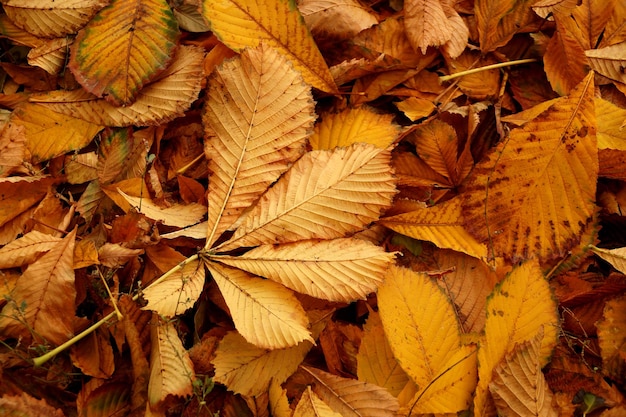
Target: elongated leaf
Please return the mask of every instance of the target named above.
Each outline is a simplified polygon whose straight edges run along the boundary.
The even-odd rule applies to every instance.
[[[246,272],[212,262],[205,262],[219,288],[228,306],[235,326],[239,332],[248,342],[261,348],[272,349],[290,347],[306,340],[313,342],[310,333],[307,329],[308,319],[302,307],[291,291],[272,281],[261,279]]]
[[[507,354],[494,370],[493,381],[488,385],[500,415],[514,415],[523,416],[528,415],[544,417],[555,417],[559,414],[552,404],[553,395],[547,384],[540,365],[540,346],[543,335],[541,331],[536,337],[529,341],[517,344],[513,350]]]
[[[485,245],[479,242],[464,229],[461,209],[461,201],[457,198],[432,207],[417,210],[381,219],[379,223],[399,233],[421,240],[431,241],[440,248],[456,250],[478,258],[486,258],[488,253]]]
[[[568,98],[561,98],[546,111],[523,127],[511,131],[509,139],[501,143],[487,160],[477,165],[474,176],[468,184],[463,203],[465,226],[480,242],[489,243],[494,254],[516,260],[537,256],[542,260],[563,256],[579,242],[587,224],[592,222],[598,169],[595,116],[593,102],[593,74],[589,74]]]
[[[624,380],[626,373],[626,361],[624,356],[624,352],[626,347],[626,298],[623,296],[607,301],[604,307],[603,316],[596,324],[598,331],[598,338],[603,364],[603,373],[608,376],[617,380]]]
[[[405,0],[404,7],[404,19],[407,36],[411,44],[415,50],[421,50],[422,54],[425,54],[428,47],[433,46],[438,47],[444,45],[452,36],[451,29],[447,22],[447,17],[439,0]]]
[[[543,276],[536,259],[524,263],[515,269],[498,285],[487,301],[487,315],[485,327],[485,340],[481,343],[478,351],[479,371],[479,380],[474,401],[474,409],[477,416],[487,415],[493,404],[488,391],[494,369],[507,353],[512,351],[516,344],[533,339],[539,332],[543,332],[538,354],[538,362],[540,368],[546,365],[557,340],[558,326],[558,318],[556,304],[552,296],[548,283]]]
[[[314,378],[315,382],[313,390],[319,397],[335,411],[346,417],[393,417],[399,408],[397,400],[388,393],[385,389],[372,384],[352,379],[339,377],[317,369],[303,366],[302,369]]]
[[[380,247],[362,240],[346,238],[324,241],[313,241],[309,240],[276,246],[272,245],[263,245],[237,257],[223,256],[214,257],[220,262],[278,282],[295,291],[322,299],[347,302],[365,298],[367,294],[374,292],[382,282],[382,278],[394,256],[392,253],[387,253]]]
[[[475,5],[475,15],[479,36],[480,47],[482,52],[486,52],[491,51],[507,43],[519,29],[531,21],[534,13],[530,6],[537,1],[533,0],[502,0],[498,1],[486,0],[476,0]]]
[[[5,305],[0,314],[0,335],[30,340],[34,333],[36,337],[35,343],[44,343],[49,342],[55,345],[61,344],[69,339],[74,333],[73,325],[76,291],[74,284],[73,253],[75,242],[76,230],[74,230],[45,254],[29,266],[19,279],[11,296],[14,301]]]
[[[56,244],[63,239],[34,230],[0,248],[0,269],[11,268],[29,264],[33,262],[39,255],[48,251],[56,246]]]
[[[626,274],[626,247],[618,248],[610,250],[594,247],[592,247],[592,251],[597,255],[603,259],[608,262],[616,269],[621,272]]]
[[[314,105],[309,87],[304,84],[301,75],[275,50],[264,43],[257,48],[245,50],[240,56],[226,63],[215,72],[209,83],[208,99],[204,111],[203,120],[207,134],[206,149],[211,174],[209,182],[209,231],[206,246],[210,246],[241,214],[253,202],[304,152],[305,141],[313,126],[314,116]]]
[[[390,205],[395,192],[395,184],[389,168],[390,153],[368,144],[355,144],[347,148],[340,148],[330,151],[313,151],[306,154],[296,162],[290,170],[261,198],[229,241],[219,247],[220,251],[245,246],[256,246],[262,244],[282,243],[308,239],[329,239],[338,238],[358,231],[371,222],[377,220],[381,212]]]
[[[386,148],[394,142],[399,132],[398,126],[392,122],[392,115],[378,114],[364,106],[357,108],[349,108],[339,113],[323,114],[319,123],[315,126],[315,130],[310,139],[311,146],[314,150],[331,149],[341,146],[349,146],[358,142],[370,143],[380,148]]]
[[[112,0],[110,4],[98,13],[77,36],[72,45],[69,67],[79,83],[88,91],[99,97],[103,97],[116,106],[132,104],[141,88],[165,69],[172,57],[179,31],[176,21],[166,0],[144,0],[138,1]]]
[[[205,270],[204,265],[199,259],[185,263],[183,267],[175,269],[168,278],[154,285],[150,286],[143,291],[143,297],[149,302],[144,308],[154,311],[163,316],[170,317],[181,314],[193,306],[199,297],[203,289],[205,278]]]
[[[168,395],[187,396],[193,393],[192,383],[195,378],[193,364],[177,333],[174,323],[162,320],[156,313],[152,315],[150,365],[150,378],[148,388],[148,400],[150,406],[154,406],[163,401]]]
[[[203,79],[202,64],[204,53],[201,48],[189,46],[181,46],[177,48],[171,63],[151,84],[143,87],[137,95],[136,99],[131,105],[123,107],[116,107],[104,99],[99,99],[95,96],[82,90],[68,91],[57,91],[30,97],[30,99],[60,113],[73,116],[96,124],[110,126],[139,126],[158,125],[182,116],[199,94],[201,83]]]
[[[380,288],[378,294],[379,310],[385,332],[394,355],[402,367],[418,386],[420,392],[415,396],[416,406],[422,413],[451,413],[469,409],[473,391],[476,385],[476,356],[473,347],[461,345],[460,333],[452,305],[440,288],[425,274],[419,274],[407,269],[392,267],[386,277],[385,284]]]
[[[303,341],[295,346],[283,349],[267,350],[248,343],[238,332],[230,332],[221,341],[215,353],[215,358],[211,361],[215,368],[215,381],[224,384],[230,390],[236,393],[248,396],[255,396],[260,395],[268,390],[271,383],[280,384],[295,372],[306,355],[313,345],[310,341]]]
[[[144,214],[149,218],[157,221],[161,221],[167,225],[181,227],[186,227],[198,223],[204,215],[206,209],[202,204],[192,203],[186,205],[178,204],[174,204],[169,207],[163,208],[158,206],[146,197],[136,197],[130,196],[118,189],[119,194],[135,209],[139,212]]]
[[[19,27],[37,36],[49,38],[62,37],[68,34],[74,33],[88,22],[101,8],[107,4],[109,0],[66,0],[62,1],[48,0],[2,0],[3,8],[8,17]]]
[[[303,75],[305,81],[318,89],[331,93],[337,92],[337,87],[323,58],[294,3],[286,0],[264,0],[252,2],[244,0],[204,0],[203,5],[203,15],[210,23],[211,30],[219,37],[222,42],[232,49],[240,51],[246,47],[257,47],[261,41],[265,41],[280,51]]]
[[[622,83],[626,83],[626,76],[624,73],[623,69],[626,65],[626,42],[621,42],[621,43],[603,48],[587,50],[585,54],[589,59],[592,69],[607,77]]]

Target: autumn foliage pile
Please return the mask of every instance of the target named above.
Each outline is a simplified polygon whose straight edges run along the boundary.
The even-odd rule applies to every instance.
[[[626,416],[626,223],[622,211],[626,205],[626,2],[619,0],[298,0],[0,0],[0,294],[0,414],[16,416],[367,416],[468,415],[481,416]]]

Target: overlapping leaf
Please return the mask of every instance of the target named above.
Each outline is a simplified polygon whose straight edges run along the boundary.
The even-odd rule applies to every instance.
[[[341,414],[334,411],[316,394],[311,389],[309,385],[301,397],[294,411],[294,415],[300,417],[341,417]]]
[[[209,230],[206,246],[210,247],[228,227],[232,226],[244,210],[250,206],[304,151],[305,140],[313,125],[313,103],[309,87],[304,84],[301,77],[276,50],[264,44],[258,48],[245,50],[239,58],[226,63],[216,71],[210,82],[209,94],[203,116],[207,132],[206,153],[209,159],[209,167],[212,172],[209,184]]]
[[[530,6],[537,1],[533,0],[520,0],[522,1],[510,0],[495,1],[487,0],[477,0],[475,3],[475,15],[479,36],[479,40],[481,51],[486,52],[491,51],[507,43],[519,29],[529,23],[533,17],[533,12]]]
[[[598,321],[596,325],[598,330],[598,339],[604,366],[604,373],[608,376],[623,381],[626,377],[626,361],[625,357],[626,345],[626,299],[622,296],[615,299],[609,300],[605,305],[602,319]]]
[[[240,51],[247,47],[257,47],[261,41],[267,42],[287,57],[297,70],[301,72],[306,82],[323,91],[333,93],[337,91],[337,87],[322,56],[296,7],[285,0],[265,0],[253,2],[242,0],[205,0],[203,4],[203,15],[210,23],[211,30],[218,35],[221,41],[231,48]]]

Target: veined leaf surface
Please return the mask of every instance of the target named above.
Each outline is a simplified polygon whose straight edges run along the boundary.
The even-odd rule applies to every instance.
[[[211,172],[209,183],[209,231],[206,246],[210,247],[221,234],[238,219],[242,212],[252,204],[304,151],[305,141],[313,126],[314,116],[314,105],[309,87],[302,81],[302,76],[274,49],[264,43],[257,48],[244,50],[241,55],[218,68],[209,82],[208,98],[205,106],[203,119],[207,134],[206,151]]]
[[[285,55],[298,71],[302,73],[305,81],[318,89],[330,93],[337,93],[337,88],[326,63],[305,24],[303,19],[293,1],[287,0],[263,0],[251,2],[246,0],[204,0],[203,5],[203,15],[210,23],[211,30],[219,37],[222,42],[232,49],[240,51],[247,47],[257,47],[261,41],[266,41]]]
[[[144,0],[138,1],[112,0],[110,4],[99,12],[78,34],[71,48],[70,67],[78,82],[88,91],[99,97],[104,97],[114,105],[130,105],[144,85],[148,83],[164,70],[172,58],[179,32],[177,23],[166,0]]]

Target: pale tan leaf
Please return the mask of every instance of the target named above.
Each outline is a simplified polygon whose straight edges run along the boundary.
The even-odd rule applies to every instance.
[[[447,18],[447,22],[451,35],[449,40],[442,46],[442,50],[449,58],[454,59],[462,54],[468,44],[469,33],[469,29],[463,18],[458,13],[454,8],[455,1],[444,0],[442,5]]]
[[[298,2],[298,8],[304,19],[311,33],[314,37],[329,38],[340,40],[349,39],[363,30],[368,28],[378,23],[377,17],[356,0],[303,0]]]
[[[303,393],[294,411],[293,417],[342,417],[342,414],[335,412],[320,398],[312,391],[309,385]]]
[[[63,37],[68,34],[74,33],[83,26],[104,6],[108,4],[108,0],[66,0],[62,1],[48,0],[3,0],[2,2],[5,13],[19,27],[37,36],[50,38]]]
[[[626,274],[626,247],[624,247],[608,250],[610,249],[606,249],[594,247],[590,249],[597,255],[613,266],[614,268],[623,273]]]
[[[379,218],[381,212],[389,206],[396,192],[390,166],[390,152],[368,144],[355,144],[349,147],[309,152],[297,161],[292,167],[259,201],[244,220],[231,239],[219,246],[220,251],[245,246],[254,246],[262,244],[282,243],[308,239],[329,239],[338,238],[358,231]]]
[[[366,322],[357,357],[357,375],[359,380],[381,386],[394,396],[397,397],[409,381],[409,378],[397,361],[386,337],[384,332],[383,325],[378,312],[371,311]]]
[[[62,240],[28,267],[19,279],[11,296],[14,301],[5,305],[0,315],[0,334],[17,338],[22,337],[27,340],[34,338],[33,343],[44,344],[48,342],[55,345],[60,345],[72,337],[74,332],[74,316],[76,292],[74,284],[73,255],[76,233],[75,229]]]
[[[133,249],[122,246],[121,244],[106,243],[98,249],[98,259],[102,265],[112,268],[118,268],[124,265],[132,259],[137,257],[143,253],[143,249]]]
[[[281,384],[291,375],[295,372],[306,355],[313,345],[311,341],[304,341],[292,347],[281,349],[267,350],[248,343],[238,332],[229,332],[220,342],[212,362],[215,367],[215,381],[225,385],[230,390],[236,393],[249,396],[257,396],[267,391],[271,384]]]
[[[189,227],[183,228],[179,230],[173,232],[167,233],[160,235],[161,238],[168,239],[174,239],[183,236],[203,240],[207,238],[207,227],[208,223],[205,221]]]
[[[393,116],[389,114],[379,114],[366,107],[348,108],[339,113],[327,113],[321,115],[321,122],[316,124],[314,132],[309,141],[313,150],[330,149],[341,146],[346,147],[358,142],[370,143],[380,148],[386,148],[394,142],[399,132],[398,126],[392,122]]]
[[[557,417],[559,414],[552,404],[553,395],[541,370],[540,348],[543,335],[541,331],[533,340],[518,343],[513,350],[507,353],[494,370],[494,376],[489,385],[489,389],[494,399],[499,415],[504,416],[522,416]]]
[[[118,188],[119,194],[133,207],[139,212],[145,215],[152,220],[159,221],[166,225],[180,227],[185,227],[193,225],[199,222],[202,218],[206,210],[205,206],[196,203],[184,204],[174,204],[166,208],[161,208],[146,197],[134,197],[127,194]]]
[[[440,47],[450,40],[452,36],[451,29],[448,25],[447,18],[442,5],[439,0],[404,0],[405,29],[409,40],[415,50],[420,50],[424,55],[429,46]]]
[[[246,208],[250,206],[304,151],[305,141],[313,126],[314,116],[314,105],[309,87],[305,84],[297,71],[274,49],[263,43],[258,48],[245,50],[239,57],[227,62],[215,72],[209,82],[208,96],[203,115],[207,138],[205,144],[211,175],[209,181],[209,232],[206,244],[209,248],[228,227],[232,225]]]
[[[32,263],[37,257],[55,247],[62,239],[53,235],[47,234],[34,230],[0,248],[0,269],[19,267],[25,265]]]
[[[395,417],[395,414],[399,407],[397,399],[392,396],[385,389],[372,384],[352,379],[339,377],[323,371],[313,368],[302,366],[303,370],[314,378],[315,382],[313,390],[319,397],[335,411],[346,417]]]
[[[56,91],[44,94],[30,96],[30,100],[41,104],[57,112],[75,117],[101,125],[112,126],[139,126],[158,125],[169,121],[184,114],[191,104],[198,96],[203,78],[202,65],[204,53],[201,48],[189,46],[181,46],[176,49],[175,54],[168,68],[154,81],[143,88],[137,95],[135,102],[125,107],[117,107],[81,89],[72,91]]]
[[[57,39],[46,40],[40,45],[30,50],[27,57],[29,65],[40,67],[50,74],[57,74],[63,67],[66,63],[67,56],[71,42],[69,38],[55,38]]]
[[[179,337],[173,322],[162,319],[154,312],[152,316],[151,335],[150,374],[148,389],[148,401],[152,407],[164,401],[168,395],[181,396],[190,396],[193,392],[192,382],[195,378],[193,364]]]
[[[310,240],[280,245],[263,245],[251,250],[240,256],[215,256],[220,262],[278,282],[295,291],[325,300],[349,302],[365,298],[367,294],[374,292],[382,282],[382,278],[394,257],[393,253],[387,253],[380,247],[360,239],[346,238],[342,239],[315,241]]]
[[[598,49],[594,49],[585,51],[585,54],[589,60],[592,69],[609,78],[622,83],[626,83],[626,73],[623,71],[626,66],[626,41],[617,44]]]
[[[248,342],[262,348],[275,349],[293,346],[305,340],[313,342],[310,333],[307,329],[308,319],[302,307],[291,291],[277,283],[254,276],[244,271],[236,269],[213,262],[205,262],[207,267],[218,286],[230,311],[235,327]]]
[[[160,316],[171,317],[182,314],[194,305],[202,292],[205,279],[205,270],[203,262],[197,258],[192,261],[186,263],[181,267],[176,268],[167,272],[167,278],[144,289],[143,296],[149,303],[142,308],[157,312]]]

